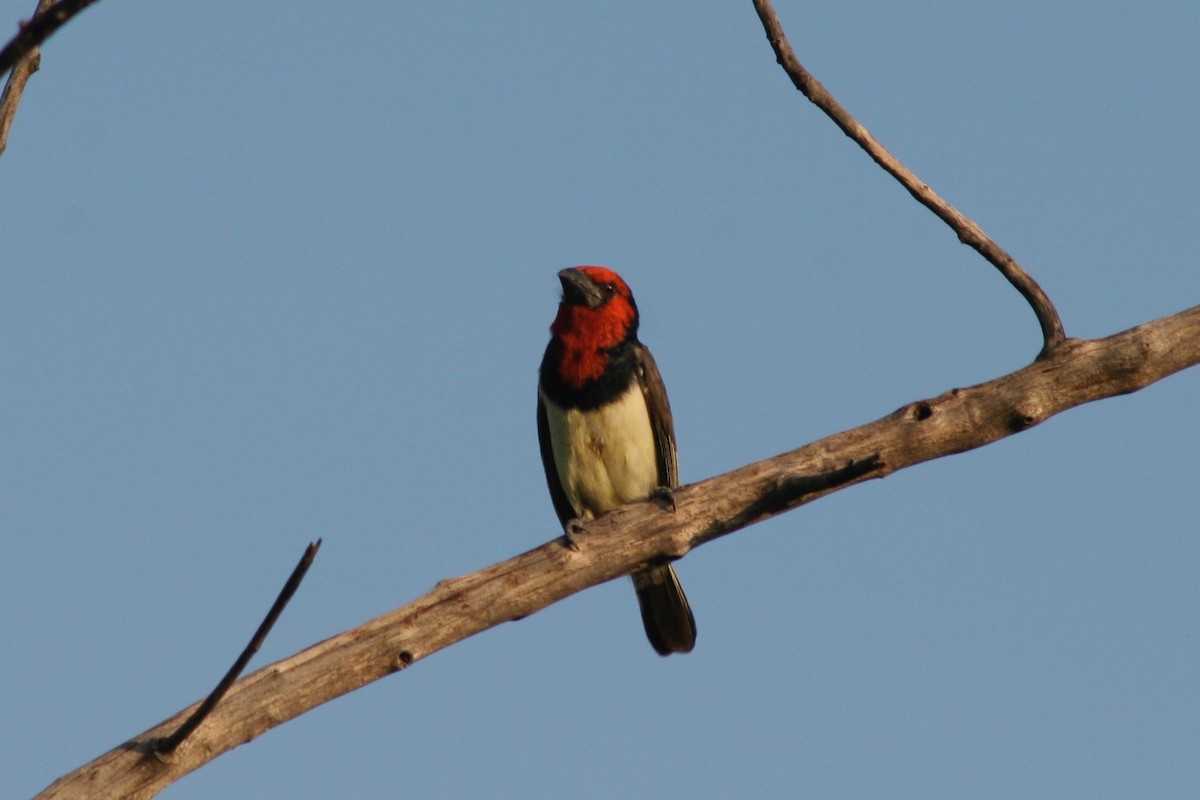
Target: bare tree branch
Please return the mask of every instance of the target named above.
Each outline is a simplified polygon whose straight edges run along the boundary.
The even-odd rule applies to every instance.
[[[21,59],[34,50],[73,17],[97,0],[60,0],[56,3],[39,3],[34,17],[29,21],[21,25],[18,33],[0,52],[0,76],[11,68]]]
[[[315,707],[379,679],[483,630],[528,616],[568,596],[656,562],[675,560],[704,543],[857,483],[936,458],[980,447],[1035,425],[1060,412],[1085,403],[1134,391],[1200,362],[1200,305],[1097,341],[1067,339],[1056,310],[1039,286],[1008,254],[895,159],[798,63],[768,0],[754,2],[779,61],[798,88],[904,186],[1003,273],[1032,306],[1042,328],[1044,346],[1038,360],[1026,368],[979,385],[912,402],[878,421],[819,440],[800,448],[676,490],[673,510],[665,511],[654,500],[618,508],[572,534],[572,548],[556,538],[532,550],[469,575],[446,580],[412,602],[264,668],[234,683],[219,704],[209,697],[54,782],[38,798],[149,797],[218,756]],[[164,755],[163,736],[183,725],[186,731],[170,755]],[[186,722],[203,714],[199,706],[215,706],[201,728]],[[83,7],[95,0],[62,0],[53,8]],[[22,52],[28,53],[54,29],[48,28]],[[21,34],[41,22],[41,13]]]
[[[159,756],[169,756],[189,736],[193,733],[218,704],[248,664],[253,655],[258,652],[274,624],[295,593],[312,563],[321,545],[321,539],[307,546],[302,556],[257,630],[238,658],[212,692],[172,734],[152,742],[150,751]]]
[[[1076,405],[1135,391],[1200,361],[1200,310],[1198,306],[1100,340],[1067,340],[1030,366],[989,382],[911,403],[879,420],[675,491],[675,511],[663,511],[655,501],[628,505],[601,516],[571,537],[578,550],[565,547],[561,538],[472,574],[440,582],[425,595],[397,609],[264,668],[237,682],[201,729],[184,742],[166,764],[151,756],[155,739],[173,729],[191,712],[188,708],[57,781],[37,797],[45,800],[104,797],[147,798],[215,757],[319,705],[379,679],[483,630],[528,616],[572,594],[626,574],[650,562],[674,559],[709,541],[845,487],[922,462],[976,448],[1028,428]]]
[[[797,59],[769,0],[754,0],[754,5],[778,61],[799,91],[823,111],[881,167],[899,181],[915,199],[930,210],[954,230],[960,241],[972,247],[1001,272],[1031,306],[1040,324],[1044,341],[1041,357],[1045,355],[1065,339],[1064,329],[1055,307],[1037,282],[1002,248],[975,223],[952,206],[907,168],[860,124]]]
[[[5,151],[8,137],[17,107],[29,77],[40,68],[40,50],[36,45],[17,58],[2,93],[0,93],[0,156]],[[35,12],[35,17],[43,13],[53,4],[54,0],[39,0]]]

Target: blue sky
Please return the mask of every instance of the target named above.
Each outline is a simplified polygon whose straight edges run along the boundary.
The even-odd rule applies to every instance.
[[[905,403],[1023,367],[1041,346],[1037,324],[1019,296],[797,94],[775,62],[750,4],[232,4],[105,1],[89,9],[48,43],[0,164],[0,544],[0,721],[0,795],[21,798],[203,696],[236,656],[308,540],[325,539],[315,566],[252,669],[414,599],[442,578],[472,571],[550,539],[557,529],[538,460],[534,420],[535,373],[558,296],[557,269],[584,262],[612,265],[632,285],[675,409],[682,478],[688,483],[881,417]],[[857,487],[695,551],[677,565],[700,627],[695,653],[660,660],[645,643],[629,585],[608,584],[470,640],[262,736],[167,789],[164,798],[484,797],[1181,798],[1200,795],[1200,541],[1197,537],[1198,370],[1131,395],[1073,410],[1015,438]],[[1027,266],[1057,304],[1070,336],[1104,336],[1200,302],[1198,8],[1194,2],[780,3],[776,6],[801,60],[888,147]],[[1,0],[0,21],[29,17],[34,0]]]

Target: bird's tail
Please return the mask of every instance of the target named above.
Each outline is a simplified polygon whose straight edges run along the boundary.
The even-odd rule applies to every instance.
[[[649,568],[632,574],[634,584],[646,633],[654,649],[663,657],[672,653],[687,653],[693,649],[696,639],[696,626],[687,598],[672,567],[668,564]]]

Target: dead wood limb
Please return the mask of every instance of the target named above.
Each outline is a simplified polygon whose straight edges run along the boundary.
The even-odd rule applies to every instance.
[[[28,80],[40,67],[40,50],[35,45],[16,58],[12,66],[12,70],[3,90],[0,94],[0,156],[5,151],[9,134],[15,115],[16,110]],[[39,0],[35,12],[35,17],[41,14],[53,5],[54,0]]]
[[[975,223],[942,198],[889,151],[834,98],[822,84],[805,69],[796,56],[769,0],[754,0],[754,5],[778,61],[799,91],[819,108],[919,202],[941,219],[956,233],[960,241],[976,250],[1003,275],[1030,305],[1040,325],[1044,342],[1040,357],[1044,357],[1066,338],[1061,320],[1053,304],[1042,288],[1017,261],[993,240]]]
[[[37,797],[47,800],[100,797],[146,798],[223,753],[319,705],[393,673],[452,644],[507,621],[522,619],[572,594],[626,574],[646,563],[676,558],[709,541],[845,487],[922,462],[980,447],[1035,425],[1071,407],[1137,390],[1200,361],[1200,310],[1198,306],[1103,339],[1069,340],[1026,368],[991,381],[908,404],[882,419],[817,441],[803,447],[679,489],[675,493],[675,511],[664,511],[654,500],[622,507],[593,521],[573,537],[578,550],[567,549],[559,537],[525,553],[465,576],[442,581],[414,601],[238,680],[204,725],[181,745],[167,764],[152,757],[150,743],[177,727],[191,713],[189,708],[56,781]]]
[[[58,0],[58,2],[46,3],[39,2],[36,13],[32,19],[21,24],[18,34],[0,50],[0,75],[4,74],[25,56],[40,46],[44,41],[76,15],[97,0]]]
[[[172,734],[150,742],[150,750],[158,756],[167,757],[189,736],[193,733],[218,704],[260,648],[266,637],[299,586],[312,563],[321,545],[321,539],[307,546],[302,556],[257,630],[238,658],[212,692]]]

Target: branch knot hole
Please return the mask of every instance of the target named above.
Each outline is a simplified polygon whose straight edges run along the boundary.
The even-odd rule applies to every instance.
[[[1008,429],[1014,433],[1023,431],[1031,427],[1037,423],[1037,419],[1031,414],[1021,409],[1014,409],[1009,416],[1008,421]]]

